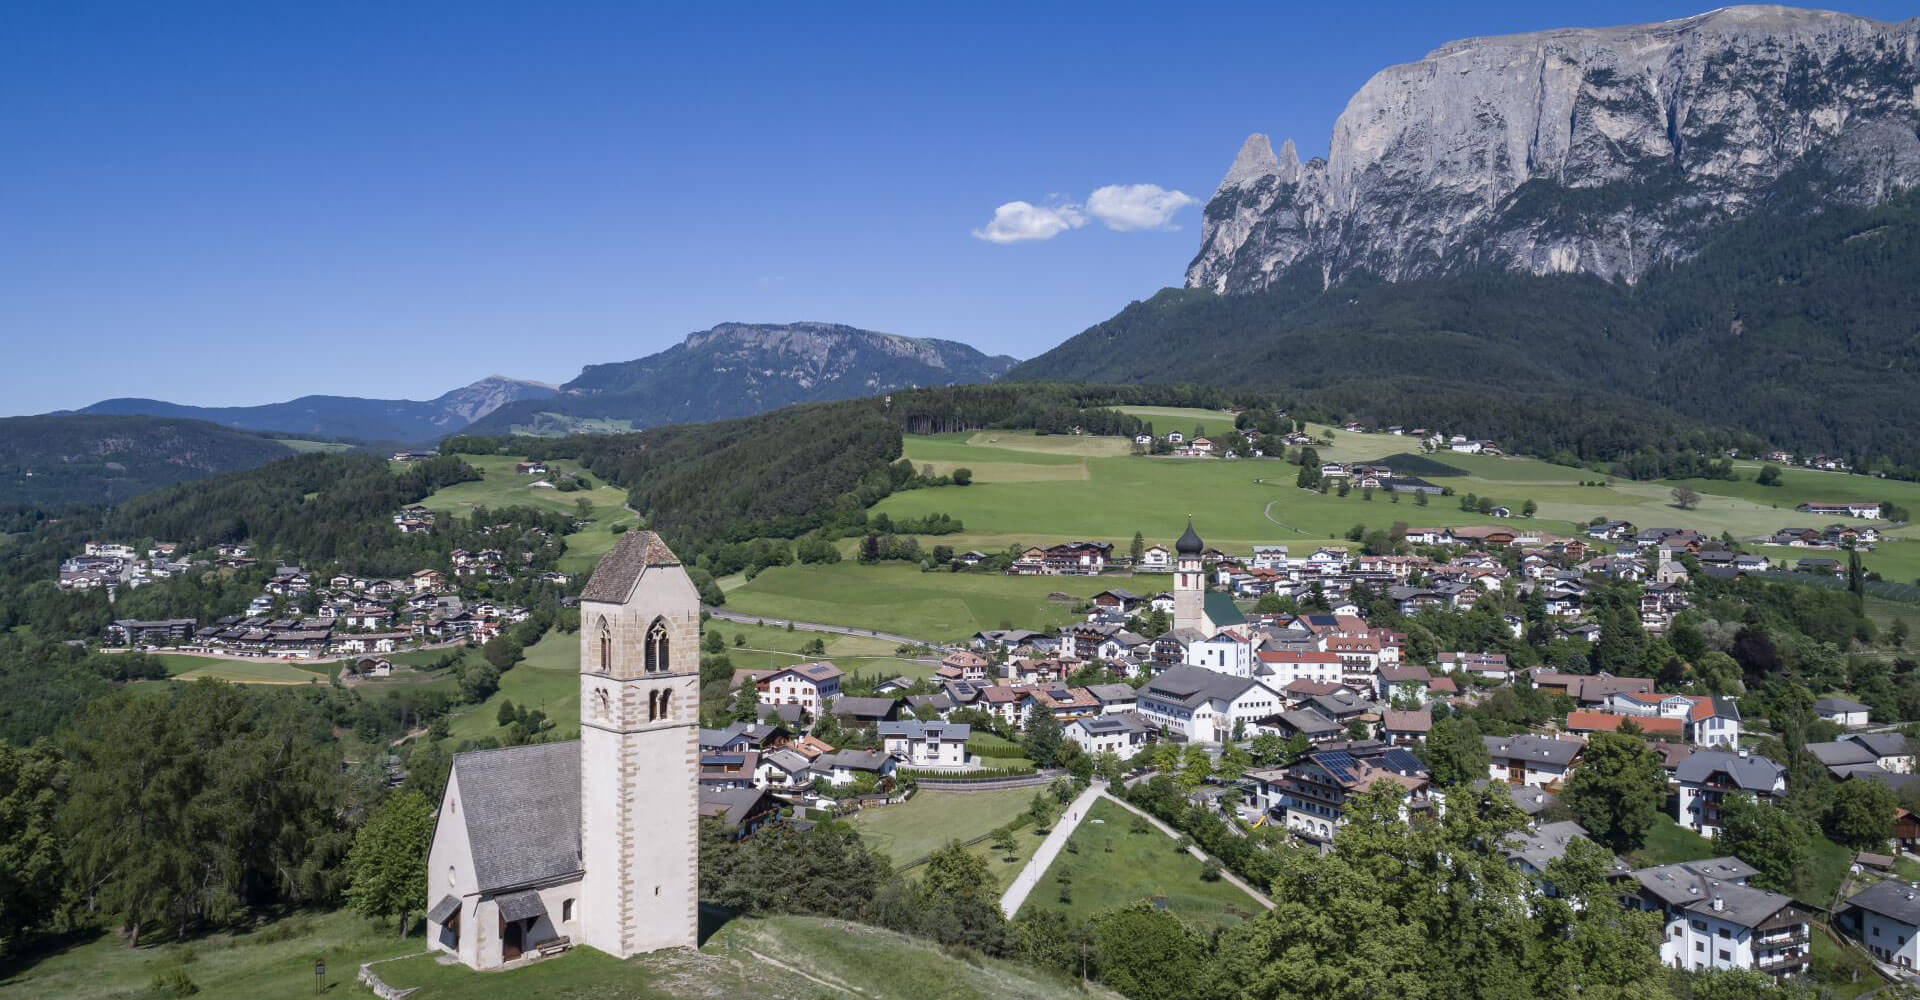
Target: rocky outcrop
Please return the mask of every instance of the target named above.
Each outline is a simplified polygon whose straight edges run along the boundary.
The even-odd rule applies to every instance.
[[[1665,23],[1601,29],[1571,29],[1451,42],[1416,62],[1383,69],[1354,96],[1336,122],[1328,159],[1300,162],[1290,141],[1275,155],[1264,135],[1249,137],[1205,211],[1203,246],[1188,270],[1187,285],[1223,293],[1257,291],[1297,266],[1317,267],[1323,283],[1362,273],[1393,280],[1492,266],[1539,275],[1578,272],[1632,281],[1663,261],[1690,257],[1718,225],[1770,205],[1805,208],[1808,199],[1868,205],[1920,182],[1920,19],[1890,24],[1839,13],[1746,5]]]

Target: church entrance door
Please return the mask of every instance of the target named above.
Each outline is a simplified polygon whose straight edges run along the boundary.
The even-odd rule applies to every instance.
[[[521,920],[506,922],[503,931],[503,961],[511,961],[520,957],[524,948],[524,941],[525,921]]]

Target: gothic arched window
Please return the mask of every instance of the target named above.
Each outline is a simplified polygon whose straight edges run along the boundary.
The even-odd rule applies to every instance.
[[[659,717],[660,711],[660,692],[656,691],[650,691],[649,697],[648,722],[654,721]]]
[[[599,619],[598,638],[598,655],[597,670],[601,673],[610,673],[612,654],[612,640],[610,628],[604,616]]]
[[[669,645],[668,628],[663,619],[656,618],[650,626],[646,634],[644,652],[644,668],[647,673],[669,670]]]
[[[671,691],[664,691],[660,693],[659,706],[659,714],[661,719],[668,719],[670,716],[670,709]]]

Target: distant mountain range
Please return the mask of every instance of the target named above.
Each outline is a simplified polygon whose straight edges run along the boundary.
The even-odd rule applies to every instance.
[[[62,504],[76,502],[111,503],[162,485],[252,468],[296,453],[297,448],[262,434],[189,419],[167,417],[60,414],[0,419],[0,503]]]
[[[619,430],[747,416],[793,404],[857,398],[904,388],[981,383],[994,380],[1017,363],[1013,357],[988,355],[958,342],[881,333],[839,324],[804,322],[788,324],[725,323],[690,335],[680,344],[635,361],[589,366],[554,395],[511,402],[475,422],[471,432],[555,434],[584,430]]]
[[[101,415],[143,415],[195,419],[241,429],[284,432],[376,442],[418,443],[431,441],[458,431],[501,406],[519,400],[553,395],[556,390],[552,385],[494,375],[427,401],[376,399],[345,396],[311,395],[280,403],[233,407],[203,407],[142,398],[119,398],[104,400],[80,409],[77,413]]]

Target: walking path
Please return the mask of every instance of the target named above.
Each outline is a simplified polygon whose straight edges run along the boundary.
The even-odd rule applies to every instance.
[[[713,619],[744,624],[759,624],[781,629],[790,625],[794,630],[864,637],[870,637],[901,644],[926,646],[937,649],[949,649],[946,644],[937,643],[893,633],[825,624],[791,621],[765,616],[748,615],[709,606],[706,610]]]
[[[1031,859],[1004,893],[1000,904],[1003,914],[1009,919],[1013,918],[1089,811],[1095,799],[1103,798],[1143,818],[1168,837],[1178,840],[1182,836],[1179,832],[1142,810],[1108,793],[1104,782],[1096,782],[1073,801]],[[1264,908],[1273,909],[1275,905],[1268,896],[1246,883],[1223,866],[1220,878],[1242,891]],[[1190,846],[1187,851],[1198,860],[1207,861],[1208,855],[1196,846]]]
[[[1104,783],[1094,783],[1070,803],[1029,862],[1022,870],[1003,895],[1000,904],[1003,914],[1010,919],[1015,915],[1047,869],[1058,855],[1095,800],[1104,793]]]
[[[1221,870],[1221,878],[1244,892],[1266,909],[1273,909],[1275,905],[1267,895],[1253,888],[1223,866]],[[1104,796],[1121,807],[1145,819],[1168,836],[1178,839],[1182,834],[1158,819],[1131,804],[1109,795]],[[1190,846],[1187,851],[1194,857],[1204,862],[1209,856],[1197,846]]]

